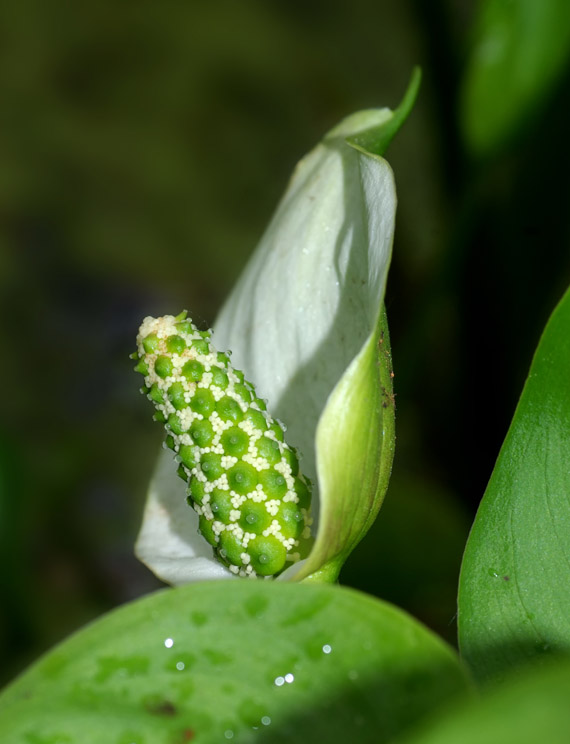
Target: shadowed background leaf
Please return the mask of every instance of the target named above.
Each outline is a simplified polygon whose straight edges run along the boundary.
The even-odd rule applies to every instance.
[[[538,117],[550,94],[557,86],[567,67],[570,56],[570,5],[564,0],[520,0],[516,2],[501,0],[483,0],[479,5],[478,16],[474,28],[474,37],[465,76],[463,90],[462,122],[464,134],[471,149],[478,154],[487,155],[508,143],[510,138],[516,136]]]
[[[535,355],[524,390],[470,534],[462,565],[458,604],[459,640],[463,657],[479,680],[500,680],[513,668],[555,653],[570,654],[570,475],[569,471],[570,441],[570,387],[568,383],[570,364],[570,289],[558,305],[547,325]]]
[[[561,660],[556,664],[550,664],[538,672],[534,671],[495,689],[485,698],[458,706],[447,714],[441,715],[436,714],[426,726],[420,725],[418,733],[397,741],[401,744],[456,744],[459,740],[464,744],[533,744],[544,741],[554,744],[567,744],[570,724],[570,712],[568,706],[568,697],[570,693],[570,666],[567,660]]]

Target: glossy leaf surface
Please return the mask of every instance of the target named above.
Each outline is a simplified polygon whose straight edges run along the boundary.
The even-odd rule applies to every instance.
[[[228,583],[210,582],[165,590],[117,610],[76,635],[43,658],[0,696],[0,740],[15,744],[167,744],[185,742],[218,744],[228,738],[236,742],[313,742],[319,738],[330,741],[386,742],[468,687],[456,653],[411,618],[395,608],[358,593],[337,587],[242,580]]]
[[[465,659],[481,679],[501,677],[506,670],[529,659],[558,651],[570,652],[570,294],[568,291],[549,320],[536,352],[525,387],[473,526],[463,561],[460,583],[458,617],[460,646]]]

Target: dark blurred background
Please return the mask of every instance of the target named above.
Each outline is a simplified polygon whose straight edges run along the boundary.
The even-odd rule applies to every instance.
[[[417,106],[386,154],[396,173],[399,201],[395,249],[387,296],[396,374],[398,443],[393,480],[380,519],[344,569],[341,581],[401,605],[454,643],[455,592],[463,545],[515,406],[542,327],[570,278],[569,156],[570,6],[565,0],[483,0],[352,0],[255,0],[198,2],[6,0],[0,5],[0,281],[3,414],[0,425],[0,683],[8,679],[48,647],[100,613],[161,585],[132,555],[149,477],[161,439],[129,359],[139,322],[146,315],[187,309],[207,328],[257,242],[298,159],[340,118],[361,108],[398,104],[416,63],[425,73]]]

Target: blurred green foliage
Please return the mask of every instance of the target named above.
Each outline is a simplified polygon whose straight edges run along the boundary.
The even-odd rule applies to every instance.
[[[490,695],[450,709],[447,716],[435,717],[426,725],[422,725],[417,733],[398,740],[398,744],[454,744],[459,741],[463,744],[478,744],[483,741],[492,744],[506,743],[529,744],[544,741],[554,744],[567,744],[570,715],[568,707],[568,695],[570,691],[570,666],[567,660],[559,659],[556,664],[552,663],[532,672],[512,678],[509,684],[501,685],[492,690]]]
[[[463,85],[463,109],[462,123],[468,144],[480,156],[495,152],[511,138],[519,135],[540,114],[545,102],[555,89],[570,57],[570,4],[565,0],[484,0],[481,4],[475,25],[473,46]]]
[[[477,52],[470,52],[476,4],[453,0],[314,1],[108,2],[67,3],[62,0],[5,0],[0,7],[0,214],[0,267],[3,416],[0,433],[1,677],[5,681],[42,650],[103,611],[158,586],[131,554],[160,434],[149,417],[128,358],[141,317],[188,308],[207,327],[267,223],[297,159],[336,121],[358,108],[398,104],[414,63],[423,66],[424,84],[414,113],[386,155],[396,172],[399,200],[396,246],[387,297],[396,375],[398,441],[393,485],[376,526],[352,558],[340,579],[405,607],[449,639],[454,637],[453,615],[459,564],[469,525],[505,433],[541,328],[570,277],[568,147],[570,77],[562,37],[544,83],[532,84],[515,116],[519,126],[501,131],[491,154],[469,147],[471,120],[459,117],[466,84],[477,74]],[[527,65],[522,36],[511,35],[519,67]],[[484,86],[491,107],[504,97],[504,87]],[[549,34],[550,22],[535,32]]]

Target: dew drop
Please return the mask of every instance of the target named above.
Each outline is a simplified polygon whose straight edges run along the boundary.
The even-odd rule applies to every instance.
[[[499,577],[499,573],[493,568],[489,568],[488,570],[488,574],[492,577],[494,578],[498,578]]]
[[[258,559],[259,563],[264,564],[265,564],[269,561],[269,557],[265,554],[260,554]]]
[[[325,646],[328,645],[330,648],[330,642],[329,644],[330,634],[321,633],[311,639],[303,646],[309,658],[315,661],[322,660]]]
[[[283,686],[285,682],[285,678],[283,676],[279,676],[275,678],[274,683],[275,685],[279,687]]]
[[[224,737],[227,739],[231,739],[234,737],[234,733],[233,730],[229,729],[227,729],[224,733]]]
[[[176,669],[179,671],[183,671],[185,668],[185,664],[183,661],[180,661],[176,662]]]
[[[253,514],[247,514],[245,519],[248,524],[253,524],[255,521],[256,523],[256,516]]]
[[[164,646],[167,648],[172,648],[174,644],[174,640],[171,638],[166,638],[164,641]]]
[[[263,716],[261,719],[261,723],[265,726],[267,726],[271,724],[271,718],[268,716]]]
[[[322,650],[324,654],[330,654],[332,650],[332,648],[330,644],[325,644],[322,646]]]
[[[287,673],[284,678],[286,682],[290,684],[291,683],[294,681],[294,675],[291,673]]]

